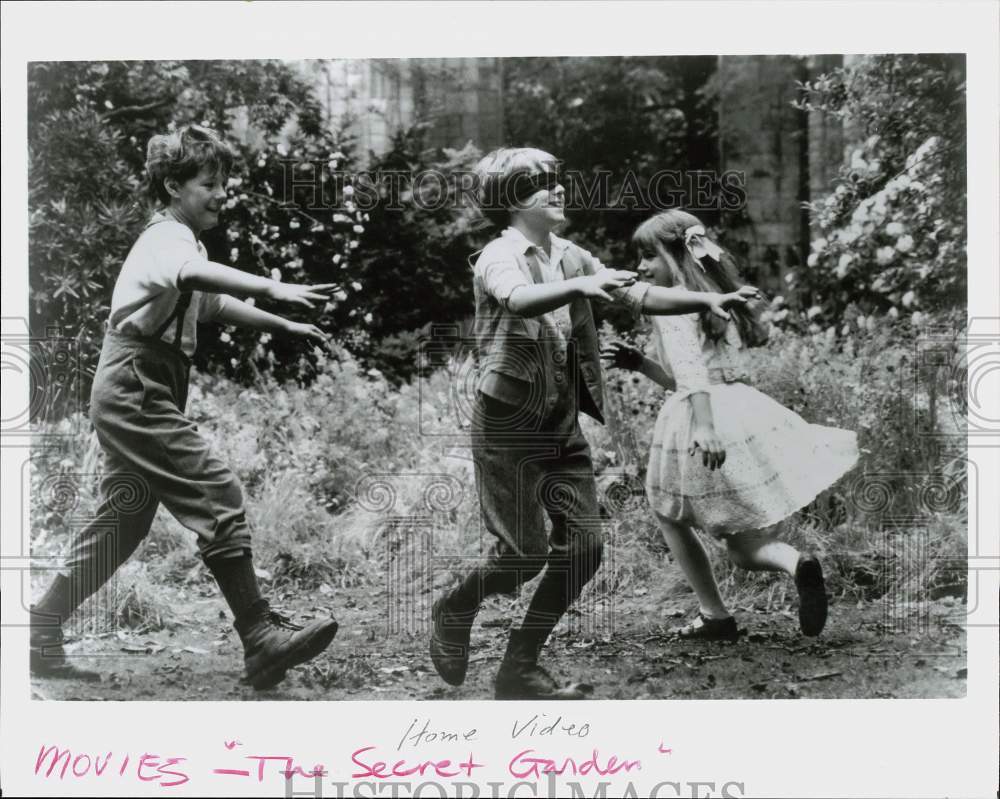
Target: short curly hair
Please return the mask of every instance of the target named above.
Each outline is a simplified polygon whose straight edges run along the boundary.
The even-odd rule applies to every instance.
[[[509,224],[511,208],[518,192],[518,184],[529,175],[558,167],[559,162],[556,157],[541,149],[504,147],[495,150],[483,157],[476,167],[478,208],[483,217],[499,228]]]
[[[145,167],[148,178],[148,191],[153,200],[168,205],[171,200],[163,181],[170,178],[182,183],[194,177],[205,167],[228,177],[235,159],[235,154],[228,144],[214,131],[204,127],[191,125],[174,132],[154,136],[149,140]]]

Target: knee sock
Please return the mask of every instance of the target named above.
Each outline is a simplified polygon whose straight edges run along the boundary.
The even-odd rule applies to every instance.
[[[81,593],[82,586],[77,585],[75,581],[69,577],[58,574],[50,584],[39,601],[32,606],[32,622],[41,625],[63,625],[85,598]]]
[[[546,569],[522,622],[521,628],[525,636],[532,641],[536,652],[541,649],[552,630],[569,607],[580,595],[584,587],[596,573],[602,560],[603,546],[597,536],[579,533],[570,544],[567,550],[550,555]]]
[[[249,551],[234,557],[220,556],[205,559],[206,564],[218,584],[221,591],[234,616],[235,622],[241,622],[260,612],[267,604],[260,594],[259,586]]]
[[[525,582],[533,578],[545,567],[546,556],[529,556],[520,558],[505,558],[497,562],[477,567],[470,572],[463,581],[448,597],[449,603],[455,612],[475,612],[486,597],[504,593],[513,593]]]

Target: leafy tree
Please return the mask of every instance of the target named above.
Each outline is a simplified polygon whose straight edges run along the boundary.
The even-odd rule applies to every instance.
[[[777,320],[816,331],[826,328],[844,332],[852,325],[870,328],[878,317],[903,318],[919,325],[927,313],[964,306],[966,294],[966,132],[964,55],[882,55],[866,56],[803,85],[802,109],[817,110],[841,120],[863,140],[842,169],[834,192],[811,208],[815,236],[806,267],[794,272],[788,308],[776,310]]]
[[[327,126],[308,77],[286,63],[274,61],[161,61],[157,62],[39,62],[29,67],[29,264],[32,331],[58,330],[78,340],[85,392],[95,365],[113,286],[122,261],[152,209],[142,191],[145,147],[150,135],[189,123],[206,124],[225,134],[241,158],[229,186],[233,194],[221,227],[203,236],[211,258],[254,272],[302,281],[344,283],[337,301],[329,304],[319,322],[331,329],[363,322],[364,295],[349,268],[365,219],[344,194],[336,175],[352,169],[349,140]],[[245,378],[262,368],[286,376],[306,377],[311,372],[308,351],[300,342],[282,341],[249,331],[204,338],[199,362],[219,365],[228,372]],[[316,180],[301,180],[309,172]]]
[[[683,183],[650,185],[651,178],[661,170],[691,171],[715,169],[717,159],[715,113],[700,91],[715,67],[715,57],[604,57],[600,58],[537,58],[509,59],[504,74],[505,135],[512,144],[543,148],[561,159],[572,180],[567,188],[570,203],[568,234],[606,259],[630,263],[634,257],[627,246],[634,227],[658,209],[686,203],[684,196],[668,197],[670,189],[678,188],[686,194],[689,187]],[[604,191],[598,191],[600,176],[605,175]],[[709,213],[705,221],[713,223],[718,215]]]

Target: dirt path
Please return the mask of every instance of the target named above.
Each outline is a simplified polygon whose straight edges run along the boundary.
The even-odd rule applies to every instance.
[[[562,625],[547,645],[544,662],[555,674],[594,684],[596,699],[906,698],[964,696],[966,691],[965,608],[960,604],[934,603],[896,618],[896,632],[888,631],[882,606],[833,603],[829,626],[817,640],[801,637],[792,611],[739,611],[739,621],[748,631],[737,644],[689,644],[671,639],[667,629],[681,621],[675,600],[644,596],[634,606],[617,610],[612,631],[589,636]],[[386,633],[386,600],[382,592],[357,589],[328,596],[341,630],[328,652],[310,664],[293,670],[278,688],[259,693],[239,683],[242,664],[238,638],[224,614],[221,600],[211,597],[179,599],[174,611],[183,622],[171,630],[140,634],[130,631],[81,638],[70,649],[79,665],[102,673],[101,682],[32,679],[33,697],[43,700],[259,700],[486,699],[492,697],[492,678],[506,641],[507,615],[499,602],[485,608],[473,633],[472,661],[467,684],[455,689],[438,679],[428,657],[425,632]],[[294,611],[299,620],[322,611],[306,602],[285,602],[283,610]]]

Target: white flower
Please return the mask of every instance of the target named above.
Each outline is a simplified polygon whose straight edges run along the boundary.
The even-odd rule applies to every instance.
[[[359,282],[355,281],[354,280],[351,284],[352,289],[355,291],[361,291],[363,287],[362,286]]]
[[[341,260],[342,256],[338,253],[333,255],[332,260],[333,264],[338,264]]]
[[[888,316],[893,319],[897,319],[899,315],[898,309],[893,305],[888,312]]]
[[[236,261],[239,256],[239,249],[235,247],[231,249],[230,256],[230,261]]]
[[[232,340],[230,335],[227,331],[223,331],[218,338],[224,343],[230,343]]]
[[[258,159],[257,164],[258,168],[264,168],[266,165],[266,161],[264,157],[260,157],[262,158]]]
[[[883,266],[889,264],[895,256],[895,251],[893,247],[889,246],[884,246],[877,249],[876,254],[876,259],[878,264]]]
[[[858,316],[856,320],[856,324],[859,330],[864,330],[866,326],[866,318],[863,314]]]
[[[838,266],[835,272],[837,277],[841,279],[845,277],[853,260],[853,256],[848,253],[843,253],[838,262]]]
[[[346,292],[342,289],[338,289],[338,290],[334,292],[333,296],[337,301],[341,302],[346,301],[348,296]]]
[[[369,312],[365,314],[363,318],[365,322],[370,324],[372,322],[373,318],[372,314]]]
[[[356,249],[360,243],[356,240],[352,240],[349,245],[350,250],[351,249]]]
[[[901,301],[904,307],[908,308],[914,304],[915,298],[915,292],[911,290],[906,292],[903,296]]]
[[[288,150],[283,144],[279,144],[276,148],[277,153],[283,157],[288,155]]]
[[[237,188],[242,185],[242,179],[238,177],[230,177],[227,182],[227,188]]]
[[[911,316],[911,322],[914,326],[918,326],[922,323],[924,319],[924,315],[919,311],[914,311]]]
[[[328,167],[330,171],[336,171],[339,165],[339,161],[335,159],[331,159],[328,163]]]
[[[360,234],[364,233],[365,228],[361,225],[357,224],[353,226],[353,231],[356,233]]]
[[[775,322],[780,322],[784,320],[788,315],[789,311],[787,309],[783,309],[776,312],[772,317]]]
[[[810,253],[807,259],[807,265],[810,267],[815,267],[818,262],[818,254],[814,252]]]
[[[895,246],[898,251],[904,253],[911,251],[914,245],[914,241],[910,235],[907,234],[900,237],[897,241]]]
[[[814,305],[807,310],[807,319],[811,320],[821,313],[822,309],[820,306]]]
[[[236,207],[239,201],[235,198],[229,198],[225,203],[225,208],[230,210]]]
[[[300,225],[299,221],[296,219],[292,219],[289,223],[290,230],[291,229],[297,229],[301,226]]]
[[[332,217],[334,223],[342,223],[351,222],[350,218],[345,215],[341,213],[334,213]]]
[[[349,185],[343,187],[343,195],[348,198],[354,196],[354,188]]]
[[[898,222],[890,222],[886,227],[886,233],[891,236],[896,237],[900,236],[904,231],[903,225]]]
[[[281,271],[276,267],[272,268],[270,274],[272,279],[280,282],[282,277]]]
[[[783,304],[785,300],[784,296],[779,294],[773,298],[772,303],[773,306],[777,307]]]

